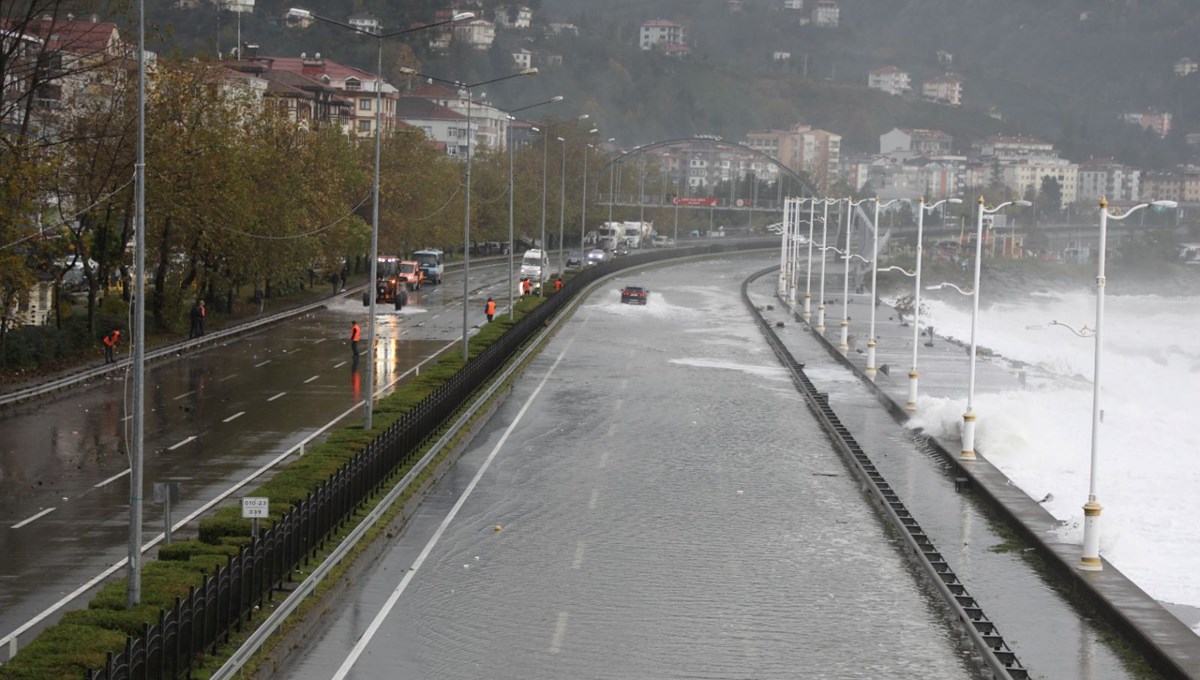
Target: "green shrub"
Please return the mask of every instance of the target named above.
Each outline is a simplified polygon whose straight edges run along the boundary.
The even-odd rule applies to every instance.
[[[48,678],[68,678],[83,677],[86,670],[102,667],[108,653],[122,649],[126,640],[126,633],[116,630],[87,625],[72,624],[64,621],[44,631],[5,665],[0,667],[0,680],[44,680]]]
[[[162,561],[187,561],[198,555],[236,556],[239,551],[236,547],[225,545],[216,545],[196,540],[179,542],[162,546],[159,550],[158,559]]]

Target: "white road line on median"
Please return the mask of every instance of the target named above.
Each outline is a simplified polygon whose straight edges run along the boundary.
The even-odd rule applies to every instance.
[[[197,436],[191,436],[166,449],[169,451],[173,451],[189,443],[197,438]]]
[[[339,368],[347,364],[348,362],[344,360],[334,365],[333,368]]]
[[[576,549],[572,565],[572,569],[579,570],[583,561],[583,556],[586,544],[582,540],[577,542]]]
[[[565,636],[568,618],[568,612],[559,612],[554,633],[549,650],[550,653],[555,654],[560,652],[563,639]]]
[[[512,422],[496,444],[448,514],[442,521],[413,564],[403,577],[334,675],[332,680],[344,680],[377,632],[380,627],[446,530],[461,509],[481,478],[540,393],[552,374],[563,359],[573,343],[573,338],[567,344],[536,388],[526,401]],[[561,625],[565,628],[565,617],[560,615]]]
[[[320,338],[313,342],[314,345],[319,344],[325,341],[327,339],[325,338]]]
[[[96,484],[95,484],[93,488],[100,488],[109,484],[131,473],[131,469],[126,469],[126,470],[102,481]]]
[[[222,422],[228,423],[238,418],[246,413],[245,411],[241,411],[224,419]]]
[[[285,392],[281,392],[267,399],[269,400],[266,401],[271,402],[275,400],[278,399],[287,394],[286,390]]]
[[[591,495],[588,506],[589,509],[595,509],[597,506],[599,490],[597,489],[593,489]]]
[[[54,507],[50,507],[12,526],[11,529],[19,529],[52,512],[57,508]]]
[[[269,359],[254,365],[255,368],[261,367],[271,362]]]
[[[321,376],[318,375],[314,375],[303,382],[306,384],[310,383],[316,380]]]
[[[235,373],[220,379],[219,382],[224,382],[238,376],[238,375],[239,374]]]
[[[196,393],[196,390],[191,390],[191,391],[181,394],[173,398],[173,400],[178,400]]]

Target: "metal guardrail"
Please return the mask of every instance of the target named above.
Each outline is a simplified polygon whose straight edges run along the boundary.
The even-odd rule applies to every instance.
[[[956,575],[892,488],[829,405],[827,395],[818,391],[803,369],[751,301],[747,291],[750,283],[761,276],[777,271],[777,265],[755,273],[744,282],[742,288],[743,300],[754,316],[766,340],[788,372],[848,465],[863,482],[877,502],[879,510],[899,530],[914,557],[950,607],[985,663],[996,677],[1027,680],[1029,674],[979,605]]]

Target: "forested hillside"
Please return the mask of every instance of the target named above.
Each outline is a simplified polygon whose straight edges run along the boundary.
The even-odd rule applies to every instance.
[[[417,65],[425,72],[470,83],[512,70],[511,52],[521,48],[563,56],[562,66],[541,66],[541,77],[498,86],[486,95],[503,106],[517,106],[560,93],[567,99],[554,115],[589,113],[606,134],[628,145],[677,136],[712,134],[740,138],[748,130],[805,121],[841,133],[849,150],[871,151],[881,133],[896,126],[937,127],[964,141],[994,132],[1020,132],[1045,137],[1073,159],[1110,155],[1147,168],[1168,167],[1191,159],[1181,135],[1200,128],[1200,73],[1182,79],[1171,72],[1179,57],[1200,58],[1200,12],[1187,0],[842,0],[839,28],[802,25],[800,12],[779,10],[780,0],[744,0],[743,10],[731,13],[726,0],[542,0],[522,3],[535,9],[534,29],[501,32],[490,52],[453,49],[446,55],[432,55],[421,37],[386,42],[383,69],[395,80],[398,65]],[[258,0],[254,14],[242,15],[242,41],[258,43],[263,54],[316,53],[373,71],[375,42],[320,23],[304,30],[284,28],[281,17],[295,0]],[[154,17],[166,31],[162,50],[213,55],[231,50],[236,42],[235,15],[208,6],[191,10],[169,9],[164,1]],[[869,69],[892,64],[910,72],[915,85],[950,68],[964,78],[964,106],[958,109],[889,96],[865,88]],[[372,11],[390,28],[430,21],[444,0],[357,0],[351,5],[331,0],[305,0],[303,7],[344,20],[351,11]],[[656,16],[685,24],[692,55],[684,61],[638,50],[637,25]],[[1173,134],[1163,141],[1117,119],[1121,113],[1154,109],[1174,114]],[[575,22],[581,35],[549,36],[542,28],[551,20]],[[490,18],[501,2],[484,0],[482,13]],[[954,56],[950,66],[937,62],[938,49]],[[789,62],[772,61],[775,51],[790,52]]]

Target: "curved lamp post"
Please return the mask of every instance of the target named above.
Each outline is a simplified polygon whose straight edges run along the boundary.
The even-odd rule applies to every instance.
[[[821,273],[819,285],[819,294],[817,320],[816,331],[823,335],[826,329],[825,318],[826,309],[825,304],[826,259],[825,251],[828,246],[827,242],[828,210],[830,204],[840,204],[840,199],[826,199],[826,203],[824,209],[824,218],[822,224],[822,239],[820,248],[822,256],[821,261]]]
[[[1096,487],[1099,446],[1099,430],[1101,423],[1101,392],[1104,306],[1106,278],[1105,273],[1107,220],[1124,220],[1134,213],[1149,206],[1173,208],[1178,207],[1175,201],[1159,201],[1138,204],[1118,216],[1108,211],[1106,199],[1100,198],[1100,220],[1098,270],[1096,282],[1096,323],[1094,333],[1094,365],[1092,422],[1091,431],[1089,485],[1088,499],[1084,506],[1084,542],[1083,551],[1078,568],[1087,571],[1099,571],[1103,569],[1099,554],[1099,523],[1102,506],[1097,502]]]
[[[810,206],[809,237],[806,277],[806,289],[804,300],[803,318],[806,323],[810,320],[812,315],[811,304],[811,288],[813,245],[813,232],[815,228],[814,219],[821,219],[823,227],[823,235],[821,247],[826,246],[824,233],[828,217],[828,210],[830,203],[834,202],[834,199],[823,198],[825,199],[814,200]],[[814,218],[815,205],[820,202],[823,206],[823,215],[819,218]],[[824,275],[824,267],[822,261],[822,278]],[[823,298],[819,303],[823,309]],[[823,326],[823,315],[821,320]]]
[[[514,318],[514,292],[515,286],[514,263],[514,152],[512,134],[512,121],[516,120],[512,114],[518,112],[558,102],[563,100],[564,96],[555,96],[547,100],[509,110],[508,117],[510,123],[508,127],[509,167],[509,206],[508,259],[509,318],[511,322]],[[544,215],[544,192],[545,172],[543,178],[543,217]],[[534,131],[540,131],[537,127],[533,127]]]
[[[376,291],[379,225],[379,199],[382,111],[382,56],[384,39],[474,18],[474,12],[456,13],[450,20],[384,33],[372,32],[298,8],[290,8],[287,17],[302,19],[312,19],[338,26],[365,35],[376,38],[378,47],[375,91],[374,170],[372,197],[372,229],[369,283],[368,356],[365,375],[366,395],[364,406],[364,430],[372,429],[372,414],[374,394],[374,372],[376,337]],[[401,68],[400,72],[409,75],[423,75],[410,68]],[[464,359],[466,349],[464,328]],[[466,301],[464,296],[464,319]]]
[[[468,317],[469,309],[470,235],[471,199],[473,143],[474,135],[471,124],[471,115],[473,100],[472,89],[477,87],[524,76],[537,76],[538,68],[526,68],[518,72],[470,84],[444,79],[426,74],[407,68],[401,68],[401,72],[412,75],[416,75],[447,84],[467,91],[467,119],[466,123],[467,141],[466,177],[464,223],[464,264],[462,344],[462,358],[465,364],[469,358],[469,346],[468,341],[469,321]]]
[[[872,230],[871,290],[869,336],[867,347],[867,366],[864,374],[873,379],[877,371],[875,363],[876,353],[876,322],[878,255],[878,230],[879,212],[881,208],[885,208],[896,202],[909,200],[907,199],[893,199],[881,204],[877,196],[874,200],[875,206]]]
[[[583,168],[581,188],[581,226],[580,251],[582,256],[584,245],[586,224],[587,174],[588,166],[587,162],[588,150],[595,147],[590,143],[585,142],[583,148]],[[563,256],[563,234],[560,232],[559,251],[560,272],[564,271],[562,266]],[[591,128],[586,134],[590,136],[598,132],[598,128]]]
[[[967,408],[963,416],[962,447],[961,458],[973,460],[976,456],[974,443],[977,418],[973,408],[976,377],[977,343],[977,329],[982,248],[983,218],[985,214],[993,214],[1010,205],[1028,207],[1032,205],[1029,201],[1021,200],[1003,202],[993,208],[986,208],[982,195],[978,200],[974,275],[972,291],[972,308],[970,346],[970,361]]]
[[[840,326],[841,330],[840,335],[839,350],[845,353],[849,350],[848,340],[849,318],[848,314],[850,259],[848,255],[851,250],[851,238],[854,219],[854,208],[871,199],[865,198],[857,201],[847,198],[846,243],[845,253],[843,257],[845,264],[843,302],[843,318]]]
[[[907,411],[913,412],[917,411],[918,385],[919,374],[917,367],[920,330],[920,306],[921,284],[923,241],[923,225],[925,213],[934,211],[945,203],[961,204],[962,200],[958,198],[944,199],[933,204],[926,206],[923,195],[919,201],[917,242],[915,267],[913,337],[912,361],[909,373],[909,386],[908,399],[905,407]]]

